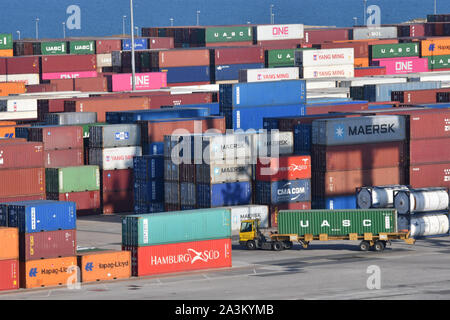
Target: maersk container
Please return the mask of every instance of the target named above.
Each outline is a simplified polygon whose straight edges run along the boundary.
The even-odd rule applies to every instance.
[[[261,157],[283,155],[293,154],[294,150],[294,137],[292,132],[287,131],[279,132],[269,131],[264,133],[258,133],[254,135],[254,151],[257,157]]]
[[[353,28],[353,40],[374,39],[382,39],[397,38],[397,28],[396,26],[394,27],[377,27],[357,28]]]
[[[411,214],[428,212],[439,211],[448,211],[449,207],[449,194],[446,188],[424,188],[420,189],[413,189],[397,191],[394,195],[394,206],[398,211],[399,214]]]
[[[207,208],[228,206],[245,205],[250,204],[252,199],[252,186],[251,182],[236,182],[232,183],[210,184],[197,184],[197,206],[200,208]]]
[[[167,72],[167,84],[174,83],[199,82],[211,82],[210,65],[207,66],[194,66],[178,67],[160,68],[157,72]]]
[[[363,100],[366,100],[372,102],[391,101],[391,95],[392,91],[422,90],[423,89],[441,89],[441,81],[426,81],[424,82],[418,82],[396,83],[382,84],[364,85],[363,88],[364,96]]]
[[[46,192],[51,193],[81,192],[86,191],[95,191],[100,190],[100,176],[99,167],[94,165],[90,165],[88,166],[65,167],[61,168],[46,168]]]
[[[146,38],[135,38],[134,41],[135,50],[144,50],[148,49],[148,39]],[[122,42],[122,50],[125,51],[131,51],[132,49],[132,44],[131,39],[123,39]]]
[[[260,223],[260,228],[269,228],[269,210],[268,206],[264,205],[247,205],[243,206],[238,206],[224,207],[231,210],[231,221],[232,221],[231,225],[233,233],[239,233],[241,225],[241,221],[251,219],[259,219]]]
[[[388,186],[384,186],[364,187],[358,188],[356,192],[356,198],[357,208],[361,209],[378,208],[393,208],[394,204],[394,192],[402,190],[408,190],[408,186],[398,185],[392,185]]]
[[[157,202],[159,203],[164,201],[164,180],[152,180],[150,181],[143,181],[135,182],[134,187],[134,195],[135,203],[140,202],[150,203],[153,202]]]
[[[99,126],[94,126],[90,127],[89,132],[89,148],[111,148],[116,147],[139,146],[141,145],[141,133],[139,125],[135,124],[109,124],[105,125]]]
[[[68,230],[76,229],[76,204],[73,202],[57,201],[42,200],[38,201],[25,201],[2,204],[0,206],[7,206],[8,214],[8,226],[18,228],[20,233],[31,233],[45,231]]]
[[[301,180],[286,180],[269,182],[257,181],[255,182],[256,203],[261,204],[277,204],[284,203],[303,202],[311,200],[311,179],[303,179]]]
[[[191,142],[191,151],[196,164],[207,163],[218,163],[218,161],[231,161],[236,160],[241,161],[252,158],[254,156],[253,151],[253,133],[237,133],[233,134],[225,134],[227,135],[218,134],[190,135]],[[201,149],[204,152],[197,152],[196,148],[199,148],[197,140],[199,136],[202,143]]]
[[[133,168],[133,157],[142,155],[142,151],[140,146],[130,146],[130,147],[100,148],[91,148],[89,151],[89,164],[94,165],[98,165],[101,169],[105,170],[126,169]]]
[[[412,42],[410,43],[389,44],[375,45],[371,45],[371,55],[372,59],[390,58],[405,57],[418,57],[420,54],[419,42]]]
[[[97,123],[97,112],[65,112],[63,113],[49,113],[45,114],[45,122],[50,125],[69,125],[90,124]]]
[[[122,245],[127,246],[146,246],[194,241],[217,239],[231,238],[231,214],[230,209],[225,209],[209,209],[186,211],[165,212],[160,214],[138,215],[127,216],[122,219]]]
[[[216,81],[235,80],[239,80],[239,74],[241,70],[254,69],[259,69],[264,68],[264,64],[262,63],[255,63],[251,64],[235,64],[223,65],[219,65],[215,67],[214,80]]]
[[[245,164],[228,164],[200,164],[196,165],[196,182],[199,183],[213,184],[234,182],[251,181],[252,179],[252,165],[247,163]]]
[[[106,121],[113,124],[124,123],[133,123],[140,120],[170,119],[171,118],[187,118],[204,117],[209,116],[209,108],[174,108],[172,109],[168,109],[140,110],[128,111],[106,112]]]
[[[323,209],[332,210],[351,209],[355,209],[357,208],[356,203],[356,196],[354,195],[350,195],[346,196],[328,197],[324,199],[316,199],[312,201],[312,205],[313,209]]]
[[[331,66],[344,65],[354,64],[354,48],[340,48],[338,49],[307,50],[297,51],[295,53],[295,65],[302,67]]]
[[[401,141],[406,139],[406,122],[404,116],[395,116],[391,115],[383,116],[368,116],[352,118],[345,118],[323,119],[314,120],[312,124],[312,143],[322,145],[344,145],[364,143],[375,143],[391,141]]]
[[[288,80],[284,81],[277,81],[257,83],[249,83],[227,84],[220,85],[219,89],[221,112],[223,107],[265,106],[270,105],[289,105],[302,104],[306,102],[306,82],[303,80]]]
[[[135,181],[148,181],[160,179],[164,179],[164,157],[161,155],[146,155],[142,156],[138,156],[133,158],[133,172]]]
[[[322,234],[326,234],[332,236],[345,236],[354,233],[362,236],[366,233],[371,233],[375,235],[382,233],[397,233],[397,214],[396,210],[390,209],[374,209],[360,210],[313,210],[291,211],[280,211],[278,215],[278,230],[280,234],[295,234],[302,236],[309,234],[316,236]]]

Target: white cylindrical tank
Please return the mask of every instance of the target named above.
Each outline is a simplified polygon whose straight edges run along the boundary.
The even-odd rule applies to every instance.
[[[449,197],[448,193],[446,189],[431,188],[427,189],[411,189],[408,191],[400,191],[395,197],[394,202],[394,206],[397,210],[399,214],[413,214],[419,212],[425,212],[440,211],[447,210],[449,206]]]
[[[449,233],[449,220],[447,215],[443,214],[429,214],[427,215],[421,215],[415,216],[411,218],[411,223],[410,227],[411,233],[411,237],[426,236],[441,235]]]
[[[358,207],[362,209],[377,208],[389,208],[393,207],[394,203],[394,191],[408,190],[408,186],[398,185],[390,185],[388,186],[364,187],[359,190],[357,194],[357,203]]]

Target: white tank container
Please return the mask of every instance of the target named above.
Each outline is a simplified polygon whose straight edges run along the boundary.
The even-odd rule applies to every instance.
[[[441,235],[449,233],[449,220],[447,215],[441,214],[428,214],[426,215],[421,215],[415,216],[411,218],[411,223],[410,227],[411,233],[411,237],[428,236]]]
[[[394,191],[408,190],[408,186],[398,185],[386,186],[364,187],[360,188],[357,192],[357,202],[358,208],[364,209],[375,208],[392,208],[394,205]]]
[[[427,212],[448,210],[449,204],[449,197],[448,193],[446,189],[432,188],[426,189],[411,189],[408,191],[401,191],[396,194],[394,198],[394,206],[397,210],[399,214],[411,214],[423,212]]]

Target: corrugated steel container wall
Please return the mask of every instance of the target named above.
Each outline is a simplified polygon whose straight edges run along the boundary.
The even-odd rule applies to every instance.
[[[240,164],[236,163],[234,164],[200,164],[196,165],[196,182],[198,183],[213,184],[235,182],[251,181],[253,176],[252,171],[252,164]]]
[[[120,51],[121,49],[121,40],[119,39],[103,39],[101,40],[97,40],[96,43],[96,50],[97,54],[110,53],[114,51]]]
[[[43,167],[44,163],[44,156],[43,147],[42,143],[26,142],[16,142],[18,143],[6,144],[0,144],[0,169],[30,168],[36,168]]]
[[[286,203],[274,205],[270,205],[269,207],[270,213],[270,225],[273,229],[274,228],[278,227],[278,213],[282,210],[311,210],[311,202],[296,202],[294,203]]]
[[[124,250],[131,251],[132,271],[132,276],[141,276],[166,273],[170,273],[196,270],[231,267],[232,263],[231,239],[221,239],[219,240],[212,240],[191,242],[143,247],[135,247],[123,246]],[[169,257],[176,257],[170,260]]]
[[[282,155],[292,154],[294,151],[294,137],[292,132],[288,131],[277,131],[279,132],[274,132],[258,133],[253,136],[253,151],[257,157],[275,156]]]
[[[19,260],[0,260],[0,291],[11,290],[15,290],[19,288]]]
[[[89,71],[96,71],[96,54],[92,55],[66,55],[54,56],[42,57],[42,73],[72,72]]]
[[[214,54],[214,64],[217,65],[235,64],[254,63],[264,63],[264,49],[261,47],[240,47],[236,48],[219,48],[211,49],[212,54]]]
[[[45,193],[45,173],[44,168],[30,168],[28,169],[22,169],[0,170],[0,181],[3,181],[0,184],[0,197],[8,197],[28,195],[35,195]]]
[[[14,196],[10,197],[0,198],[0,203],[7,202],[27,201],[34,200],[46,200],[46,195],[45,193],[41,193],[41,194],[30,195],[18,196]],[[5,223],[2,222],[1,211],[1,207],[0,209],[0,225],[6,225],[6,221]]]
[[[275,181],[286,180],[307,179],[311,179],[311,156],[285,156],[274,158],[259,158],[256,167],[256,180],[261,181]]]
[[[353,39],[355,40],[366,39],[382,39],[397,38],[397,27],[371,27],[369,28],[354,28],[353,31]]]
[[[44,167],[47,168],[63,167],[78,166],[84,166],[84,149],[63,149],[61,150],[52,150],[44,151]]]
[[[119,170],[102,170],[101,177],[101,190],[104,192],[117,191],[128,190],[132,190],[133,186],[133,169],[123,169]]]
[[[349,40],[349,32],[351,29],[308,29],[304,31],[304,39],[305,43],[310,44],[320,44],[328,41],[345,40]]]
[[[223,208],[218,209],[209,209],[186,211],[181,211],[157,214],[135,215],[124,217],[122,219],[122,244],[133,246],[150,246],[164,244],[227,238],[231,238],[231,214],[229,209]]]
[[[391,101],[391,95],[392,91],[412,90],[419,89],[436,89],[441,88],[441,81],[426,81],[424,82],[418,82],[396,83],[383,84],[369,85],[364,85],[363,89],[364,91],[364,99],[371,102],[380,101]]]
[[[164,181],[161,179],[155,180],[140,182],[136,182],[132,187],[134,186],[134,197],[135,203],[141,202],[148,203],[155,202],[160,203],[165,201],[165,196]]]
[[[261,82],[274,81],[291,80],[295,80],[299,79],[299,68],[295,67],[286,67],[284,68],[275,68],[253,69],[247,69],[239,71],[239,82]]]
[[[6,59],[6,67],[8,75],[19,74],[39,74],[40,72],[39,57],[16,57],[12,58]]]
[[[443,109],[438,111],[415,112],[409,117],[410,135],[410,139],[415,139],[444,138],[450,138],[450,110]]]
[[[211,79],[211,74],[209,65],[204,66],[194,66],[162,68],[159,69],[158,72],[167,72],[167,84],[178,83],[205,82],[209,82]]]
[[[4,58],[0,58],[0,75],[6,75],[7,73],[6,64],[6,60],[8,59]]]
[[[380,45],[371,45],[371,58],[374,59],[388,58],[403,57],[418,57],[420,54],[419,43],[407,43]]]
[[[135,50],[145,50],[149,48],[148,43],[148,39],[144,38],[135,38],[134,41]],[[123,39],[122,42],[122,50],[127,51],[131,51],[132,49],[132,44],[131,39]]]
[[[111,91],[109,88],[108,84],[108,80],[106,77],[98,76],[99,77],[87,78],[75,78],[74,81],[74,91],[89,92],[106,92]]]
[[[248,41],[253,41],[253,28],[249,26],[228,26],[224,27],[209,27],[205,29],[205,43],[229,42]]]
[[[322,234],[327,234],[331,236],[345,236],[354,233],[361,235],[365,233],[370,233],[377,235],[380,233],[393,233],[397,232],[397,215],[395,210],[389,209],[368,209],[366,210],[323,210],[301,211],[280,211],[278,218],[278,226],[280,234],[297,234],[300,236],[307,234],[311,234],[315,236]]]
[[[209,184],[197,184],[197,203],[198,207],[204,208],[219,207],[237,205],[246,205],[251,203],[252,195],[252,184],[249,182],[235,182],[233,183]]]
[[[198,66],[204,66],[210,64],[210,54],[209,50],[205,49],[201,49],[199,50],[178,50],[162,51],[152,54],[153,66],[161,68],[177,67]]]
[[[328,66],[332,66],[354,64],[354,48],[339,48],[337,49],[308,50],[295,51],[295,66],[307,67]]]
[[[300,69],[300,77],[304,79],[325,79],[332,78],[330,79],[337,78],[354,78],[354,64],[343,65],[331,66],[304,67]]]
[[[82,124],[97,123],[97,114],[94,112],[82,112],[84,113],[72,112],[55,113],[51,112],[45,116],[45,122],[50,125],[75,125]]]
[[[161,155],[145,155],[138,157],[134,157],[133,162],[133,170],[132,170],[134,177],[134,181],[148,181],[153,180],[160,179],[164,178],[164,157]]]
[[[79,252],[77,255],[78,266],[81,271],[81,282],[93,282],[103,280],[108,280],[127,279],[131,277],[131,252],[127,251],[89,251],[87,252]]]
[[[352,42],[350,43],[322,43],[321,45],[321,49],[327,49],[348,48],[353,48],[354,50],[354,55],[355,59],[360,58],[368,58],[369,56],[369,46],[367,42]]]
[[[409,183],[412,188],[442,187],[450,189],[450,162],[445,163],[435,163],[427,164],[411,165],[409,171]]]
[[[261,204],[277,204],[286,203],[311,201],[311,179],[302,179],[300,180],[285,180],[269,182],[256,181],[255,185],[256,199],[256,203]]]
[[[368,103],[364,102],[362,103],[354,102],[350,103],[346,102],[345,103],[325,104],[306,104],[306,115],[313,115],[326,114],[332,112],[348,112],[366,110],[368,109]]]
[[[215,82],[216,81],[235,80],[239,80],[239,74],[241,70],[254,69],[259,69],[264,68],[264,63],[253,63],[251,64],[236,64],[220,65],[216,65],[214,75],[213,74]]]
[[[51,193],[79,192],[86,191],[95,191],[100,189],[100,175],[98,166],[91,165],[87,166],[82,166],[58,168],[46,168],[46,192]]]
[[[247,205],[245,206],[237,206],[227,207],[227,209],[231,210],[231,221],[232,221],[231,225],[232,233],[238,233],[240,229],[241,223],[242,220],[253,219],[259,219],[261,228],[269,228],[269,214],[268,207],[264,205]]]
[[[212,116],[219,116],[220,114],[220,109],[218,101],[213,103],[209,103],[191,104],[187,104],[171,106],[161,106],[161,108],[194,108],[192,107],[208,108],[209,110],[209,114]]]
[[[171,37],[152,37],[148,39],[148,43],[149,49],[170,49],[174,48],[174,39]]]
[[[431,163],[448,162],[450,159],[450,138],[438,138],[436,139],[414,140],[410,140],[409,155],[409,161],[411,165],[418,164]]]
[[[17,227],[20,233],[38,233],[44,231],[69,230],[76,229],[76,205],[72,202],[65,202],[44,200],[42,201],[27,201],[11,203],[8,204],[8,225],[11,227]]]
[[[130,147],[126,147],[106,148],[102,149],[98,148],[93,148],[89,150],[89,164],[98,166],[104,170],[125,169],[132,168],[133,164],[133,156],[142,156],[142,148],[139,146],[132,146]]]
[[[180,183],[176,182],[167,181],[167,178],[164,184],[164,202],[165,204],[178,205],[180,204],[180,197],[181,199],[180,190]]]
[[[68,257],[52,259],[35,260],[24,262],[20,262],[20,288],[35,288],[52,286],[65,285],[68,283],[69,278],[75,275],[77,263],[75,255],[74,257]],[[68,272],[70,267],[73,272]]]
[[[136,124],[118,124],[114,125],[95,126],[90,127],[89,140],[89,148],[105,148],[118,147],[137,146],[141,145],[141,132],[139,126]]]
[[[31,233],[20,233],[20,261],[25,262],[25,261],[34,260],[56,258],[75,255],[77,246],[76,243],[76,230],[57,230],[59,231],[54,231]]]
[[[212,93],[197,93],[193,92],[195,93],[185,94],[167,95],[149,96],[148,99],[150,105],[148,109],[158,109],[162,106],[172,105],[176,106],[177,105],[196,104],[201,103],[209,103],[213,102],[213,97]]]
[[[209,112],[208,108],[164,108],[166,109],[154,110],[144,110],[130,111],[108,112],[106,114],[106,121],[113,124],[122,123],[134,123],[138,121],[161,119],[186,118],[192,118],[209,116]]]
[[[80,126],[61,126],[47,127],[32,127],[28,129],[28,141],[33,141],[42,142],[44,146],[44,150],[67,149],[73,148],[74,149],[79,149],[83,148],[83,128]]]
[[[77,216],[83,215],[94,214],[98,214],[100,207],[100,191],[87,191],[83,192],[79,192],[59,193],[47,193],[47,200],[65,201],[76,202]]]
[[[124,213],[129,213],[133,212],[133,190],[124,190],[120,191],[106,191],[102,192],[101,197],[101,206],[103,214]]]
[[[0,240],[2,244],[0,248],[0,260],[11,260],[19,258],[19,236],[18,229],[14,228],[0,227]],[[4,220],[5,215],[3,213],[3,207],[0,216],[0,226]]]

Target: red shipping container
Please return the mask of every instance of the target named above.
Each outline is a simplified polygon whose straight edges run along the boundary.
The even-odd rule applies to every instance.
[[[131,190],[133,189],[133,169],[121,169],[119,170],[102,170],[101,179],[101,190],[104,192],[116,191]]]
[[[386,75],[386,67],[367,67],[365,68],[355,68],[354,73],[355,71],[355,77],[363,77],[381,75]]]
[[[437,110],[418,111],[413,112],[409,118],[410,132],[410,139],[441,138],[450,138],[450,109],[441,109]]]
[[[3,198],[0,198],[0,203],[7,202],[29,201],[34,200],[46,200],[46,196],[43,192],[42,194],[31,195],[23,196],[15,196]]]
[[[158,109],[162,106],[193,104],[208,103],[214,102],[212,98],[212,93],[192,93],[190,94],[162,95],[150,96],[148,97],[149,105],[150,105],[149,109]]]
[[[349,38],[349,29],[309,29],[304,31],[304,37],[303,41],[308,44],[319,44],[323,43],[327,41],[331,41],[348,40]]]
[[[87,92],[108,92],[108,81],[106,77],[97,77],[95,78],[75,78],[74,81],[74,90],[76,91]]]
[[[38,168],[42,167],[44,163],[44,159],[43,144],[39,142],[13,142],[9,143],[0,143],[0,169],[27,168]]]
[[[347,42],[337,43],[331,43],[326,42],[328,43],[322,43],[321,45],[321,49],[326,49],[347,48],[353,48],[354,50],[354,57],[357,58],[368,58],[369,56],[369,47],[368,42],[351,42],[345,43]]]
[[[126,213],[130,213],[134,211],[133,201],[134,202],[133,190],[124,190],[120,191],[112,191],[102,192],[102,210],[101,208],[103,214]]]
[[[124,246],[122,250],[131,251],[132,271],[132,276],[142,276],[158,274],[182,272],[207,269],[232,267],[232,246],[231,239],[221,239],[217,240],[211,240],[180,243],[139,247]]]
[[[7,74],[6,65],[6,58],[0,58],[0,75],[5,75]]]
[[[57,85],[49,83],[45,84],[31,85],[26,85],[26,92],[29,93],[49,92],[53,92],[57,91]]]
[[[199,66],[210,65],[210,54],[209,50],[205,49],[191,50],[178,49],[176,50],[170,50],[157,52],[157,58],[152,58],[155,68],[157,63],[159,68],[174,67]]]
[[[281,157],[263,158],[259,158],[256,167],[256,180],[261,181],[275,181],[286,180],[309,179],[311,178],[311,156],[279,156]],[[269,173],[274,172],[273,175]]]
[[[44,164],[45,168],[65,167],[74,166],[80,166],[84,165],[84,149],[62,149],[58,150],[48,150],[44,151]]]
[[[406,151],[406,144],[402,141],[397,142],[391,142],[349,145],[329,146],[313,145],[311,152],[314,171],[334,171],[357,170],[388,167],[404,166],[407,164]]]
[[[245,47],[227,48],[223,47],[214,49],[215,65],[238,64],[263,63],[265,59],[264,54],[264,49],[261,47]]]
[[[266,50],[271,50],[280,48],[281,49],[293,49],[297,48],[302,45],[303,42],[302,39],[295,39],[291,40],[276,40],[258,41],[256,45],[261,46]]]
[[[16,169],[0,170],[0,198],[17,197],[19,196],[34,195],[45,193],[45,168],[29,168],[27,169]]]
[[[97,54],[110,53],[114,51],[121,51],[122,49],[122,44],[120,39],[103,39],[101,40],[97,40],[96,43],[96,52]]]
[[[55,99],[43,100],[39,99],[37,109],[38,107],[38,121],[45,121],[46,119],[46,114],[54,112],[64,112],[64,99]]]
[[[411,165],[409,173],[409,183],[412,188],[442,187],[450,189],[450,162],[445,163],[435,163],[415,165]]]
[[[409,36],[412,37],[424,37],[425,35],[425,25],[423,24],[413,24],[409,26],[410,31]]]
[[[42,142],[44,146],[44,150],[69,149],[83,149],[83,128],[80,126],[55,126],[53,127],[30,127],[28,130],[28,140],[33,141]]]
[[[306,114],[308,115],[325,114],[331,112],[348,112],[366,110],[368,109],[368,103],[366,102],[364,103],[339,104],[322,105],[322,104],[315,105],[313,104],[307,104],[306,107]]]
[[[31,233],[21,233],[19,236],[19,251],[20,261],[25,261],[43,259],[56,258],[75,255],[77,246],[76,243],[76,230],[60,230],[56,231]]]
[[[275,205],[270,205],[269,207],[270,219],[271,227],[274,228],[278,227],[278,223],[277,220],[278,216],[278,212],[281,210],[311,210],[311,202],[299,202],[295,203],[287,203]]]
[[[62,193],[47,193],[47,200],[64,201],[75,202],[76,206],[77,216],[85,215],[100,214],[100,208],[101,204],[100,197],[100,191],[86,191],[82,192]]]
[[[241,42],[237,41],[235,42],[229,42],[211,43],[206,43],[206,47],[225,47],[242,46],[253,46],[253,41],[243,41]]]
[[[56,55],[52,56],[43,56],[41,59],[42,67],[41,71],[44,73],[72,72],[91,71],[96,71],[96,55]]]
[[[402,103],[420,104],[431,103],[437,103],[437,92],[450,92],[450,88],[442,88],[440,89],[416,90],[412,90],[393,92],[392,95],[392,100],[396,100]]]
[[[74,79],[52,79],[51,81],[50,79],[50,84],[52,84],[56,86],[56,91],[74,91]]]
[[[11,290],[15,290],[19,288],[19,265],[18,260],[0,260],[0,291]]]
[[[174,48],[174,39],[171,37],[151,37],[149,38],[148,39],[149,49],[169,49]]]
[[[431,163],[448,162],[450,159],[450,138],[439,138],[435,139],[410,140],[410,152],[409,157],[411,165],[418,164]]]
[[[7,73],[11,75],[14,74],[40,74],[39,61],[39,57],[35,56],[31,56],[29,57],[18,57],[8,58],[6,63]]]

